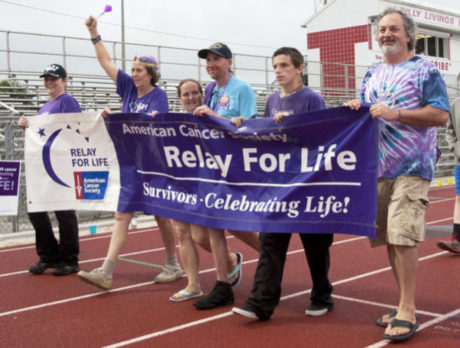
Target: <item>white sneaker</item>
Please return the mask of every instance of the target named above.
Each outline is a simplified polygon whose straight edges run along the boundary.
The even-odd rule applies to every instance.
[[[132,218],[129,226],[129,229],[137,229],[137,222],[135,218]]]
[[[91,272],[79,271],[76,275],[81,279],[89,283],[97,286],[104,289],[109,290],[111,289],[112,285],[112,275],[109,274],[103,271],[102,268],[96,268],[95,270],[94,268]]]
[[[163,283],[170,282],[174,281],[183,277],[184,272],[179,265],[180,264],[172,265],[168,265],[168,264],[164,266],[163,271],[159,274],[158,274],[154,280],[157,283]]]
[[[244,308],[233,307],[232,310],[233,313],[236,314],[249,318],[254,319],[258,319],[257,315],[255,313],[248,310],[242,309]]]

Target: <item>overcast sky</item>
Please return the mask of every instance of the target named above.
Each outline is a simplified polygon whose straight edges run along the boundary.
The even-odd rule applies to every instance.
[[[294,46],[305,52],[306,48],[306,30],[299,26],[314,13],[314,0],[233,0],[227,1],[205,0],[124,0],[125,11],[126,41],[130,42],[193,48],[203,48],[216,41],[227,42],[234,52],[265,55],[270,56],[275,49],[283,45]],[[83,21],[90,15],[97,15],[102,12],[106,4],[111,4],[113,11],[100,17],[100,34],[107,40],[121,40],[121,0],[75,0],[71,1],[61,0],[0,0],[0,29],[4,30],[83,37],[89,36]],[[460,11],[460,0],[418,0],[418,2],[429,3]]]

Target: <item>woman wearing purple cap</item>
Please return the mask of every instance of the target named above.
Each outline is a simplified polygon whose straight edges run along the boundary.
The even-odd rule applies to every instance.
[[[77,217],[74,210],[62,210],[54,212],[58,221],[60,241],[58,242],[54,235],[52,225],[49,216],[47,212],[41,212],[27,213],[35,231],[36,243],[36,250],[40,260],[34,265],[29,268],[29,272],[36,275],[42,274],[49,268],[55,268],[52,272],[53,275],[61,276],[70,274],[79,271],[78,258],[79,251],[78,226]],[[68,113],[81,113],[80,104],[70,95],[66,93],[67,75],[65,70],[61,65],[55,64],[50,64],[39,78],[44,78],[44,86],[51,99],[41,107],[37,115],[45,114]],[[22,116],[18,121],[18,126],[24,129],[28,126],[28,121],[26,117]]]
[[[86,21],[86,25],[90,33],[98,61],[107,74],[117,84],[117,92],[123,100],[122,113],[140,112],[154,115],[158,112],[168,112],[168,101],[165,91],[156,86],[160,77],[158,63],[154,57],[135,57],[130,76],[117,67],[113,62],[102,42],[98,31],[96,18],[91,16]],[[84,280],[105,289],[110,289],[112,284],[112,276],[116,261],[126,239],[130,222],[133,216],[133,212],[115,212],[115,224],[108,252],[102,266],[89,272],[79,271],[78,276]],[[175,242],[174,229],[170,219],[155,216],[162,237],[166,252],[166,264],[161,273],[155,278],[155,282],[169,282],[183,277],[183,272],[178,263],[175,252]],[[106,108],[102,114],[105,118],[110,111]]]

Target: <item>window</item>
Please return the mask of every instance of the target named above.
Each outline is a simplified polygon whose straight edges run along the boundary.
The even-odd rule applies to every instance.
[[[416,41],[415,50],[416,54],[420,54],[433,57],[448,58],[447,49],[448,45],[447,44],[447,38],[439,36],[421,33],[416,35]]]

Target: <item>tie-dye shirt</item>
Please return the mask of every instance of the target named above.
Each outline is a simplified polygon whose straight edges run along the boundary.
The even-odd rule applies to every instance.
[[[391,65],[381,63],[371,68],[364,77],[361,89],[361,101],[365,103],[382,103],[393,109],[418,109],[428,105],[450,112],[445,84],[437,68],[430,62],[418,56],[399,64]],[[431,180],[435,169],[436,159],[436,128],[414,126],[395,121],[390,122],[378,117],[378,178],[393,178],[403,175],[412,175]]]

